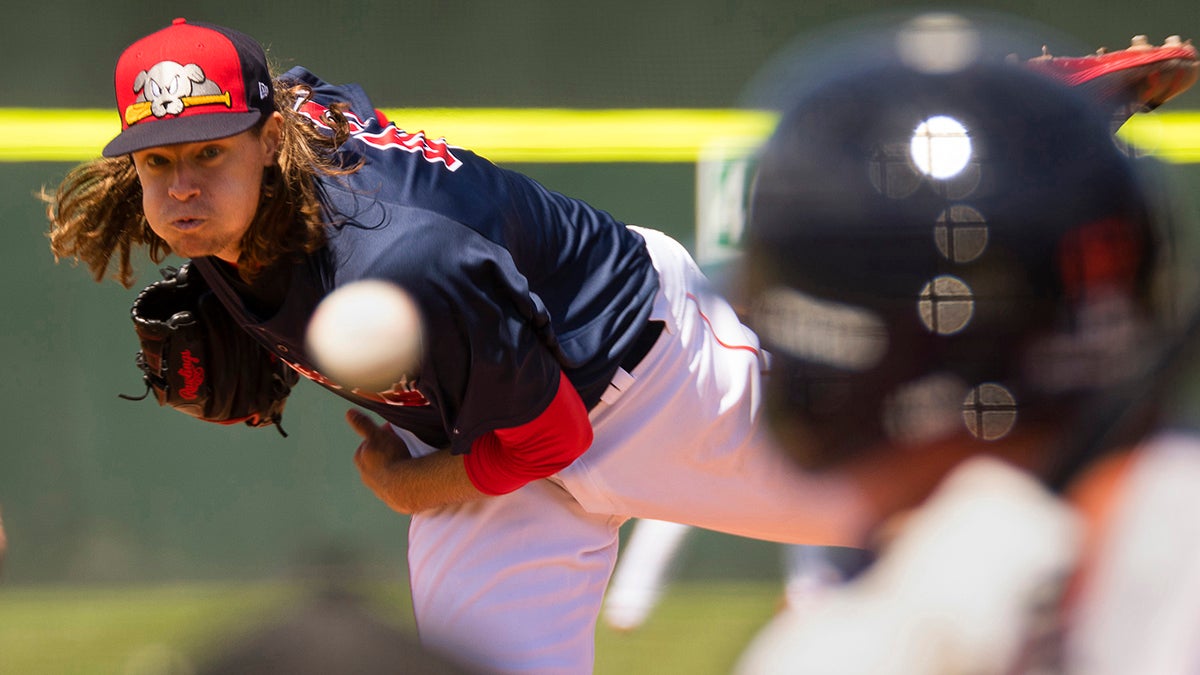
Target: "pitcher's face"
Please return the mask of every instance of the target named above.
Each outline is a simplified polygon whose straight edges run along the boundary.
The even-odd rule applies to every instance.
[[[254,128],[233,136],[208,141],[160,146],[135,152],[132,156],[143,191],[143,209],[151,229],[169,244],[176,254],[185,258],[215,256],[231,263],[237,263],[242,238],[250,226],[259,206],[264,170],[275,162],[282,119],[277,112],[259,128]]]

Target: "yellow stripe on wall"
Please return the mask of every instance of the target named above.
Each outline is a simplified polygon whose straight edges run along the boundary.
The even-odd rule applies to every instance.
[[[1119,135],[1134,145],[1166,161],[1177,163],[1200,163],[1200,111],[1180,111],[1155,113],[1135,116],[1121,128]]]
[[[445,137],[451,145],[468,148],[497,162],[565,163],[618,162],[695,162],[703,148],[717,143],[750,151],[769,131],[774,119],[769,113],[708,109],[615,109],[611,110],[414,108],[383,110],[389,119],[408,132],[425,131],[430,138]],[[98,157],[103,146],[121,130],[116,113],[100,110],[78,110],[0,109],[0,162],[82,161]]]
[[[445,137],[451,145],[468,148],[496,162],[560,163],[643,162],[693,163],[716,147],[728,155],[751,151],[770,132],[775,118],[771,113],[739,110],[707,109],[613,109],[603,110],[459,108],[385,109],[383,112],[402,129],[412,132],[423,131],[431,138]],[[0,162],[79,162],[98,157],[102,147],[120,130],[116,112],[103,110],[37,109],[0,108]],[[1120,130],[1123,137],[1172,163],[1200,163],[1200,112],[1185,111],[1137,115]]]

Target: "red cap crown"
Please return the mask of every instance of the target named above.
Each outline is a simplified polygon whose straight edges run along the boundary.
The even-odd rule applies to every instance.
[[[188,22],[177,18],[171,25],[139,40],[126,49],[118,61],[115,74],[116,98],[123,131],[104,148],[102,155],[113,157],[156,146],[221,138],[245,131],[275,109],[270,76],[263,49],[255,40],[242,33],[210,24]]]

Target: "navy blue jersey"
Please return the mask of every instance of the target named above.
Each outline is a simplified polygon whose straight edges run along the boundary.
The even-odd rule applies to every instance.
[[[324,112],[335,102],[348,102],[352,136],[338,151],[344,166],[361,165],[347,176],[318,176],[329,225],[327,247],[298,264],[273,271],[255,284],[281,288],[282,303],[254,303],[255,289],[243,285],[217,258],[199,260],[197,266],[246,329],[301,373],[434,445],[465,453],[479,434],[530,422],[549,404],[564,372],[589,408],[599,400],[623,356],[648,319],[658,281],[642,238],[606,212],[548,189],[524,175],[497,166],[467,150],[404,131],[384,119],[357,85],[331,86],[302,68],[294,68],[281,78],[310,87],[313,94],[297,108],[320,128]],[[349,391],[321,375],[304,350],[304,331],[316,303],[335,288],[365,278],[389,279],[410,291],[421,308],[425,325],[425,353],[418,371],[386,392]]]

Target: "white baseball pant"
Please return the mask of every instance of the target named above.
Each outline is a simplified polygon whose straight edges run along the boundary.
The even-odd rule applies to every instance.
[[[596,621],[617,554],[619,528],[630,516],[666,520],[748,537],[782,542],[848,545],[865,520],[858,493],[847,485],[806,477],[771,447],[759,424],[763,359],[755,335],[741,323],[732,307],[712,289],[684,247],[661,232],[634,227],[645,238],[661,283],[651,318],[666,322],[664,333],[631,374],[620,371],[601,402],[589,413],[594,429],[594,445],[561,473],[506,495],[416,514],[411,519],[408,551],[410,579],[418,629],[425,642],[489,673],[591,673]],[[407,432],[397,430],[416,456],[434,451]]]

